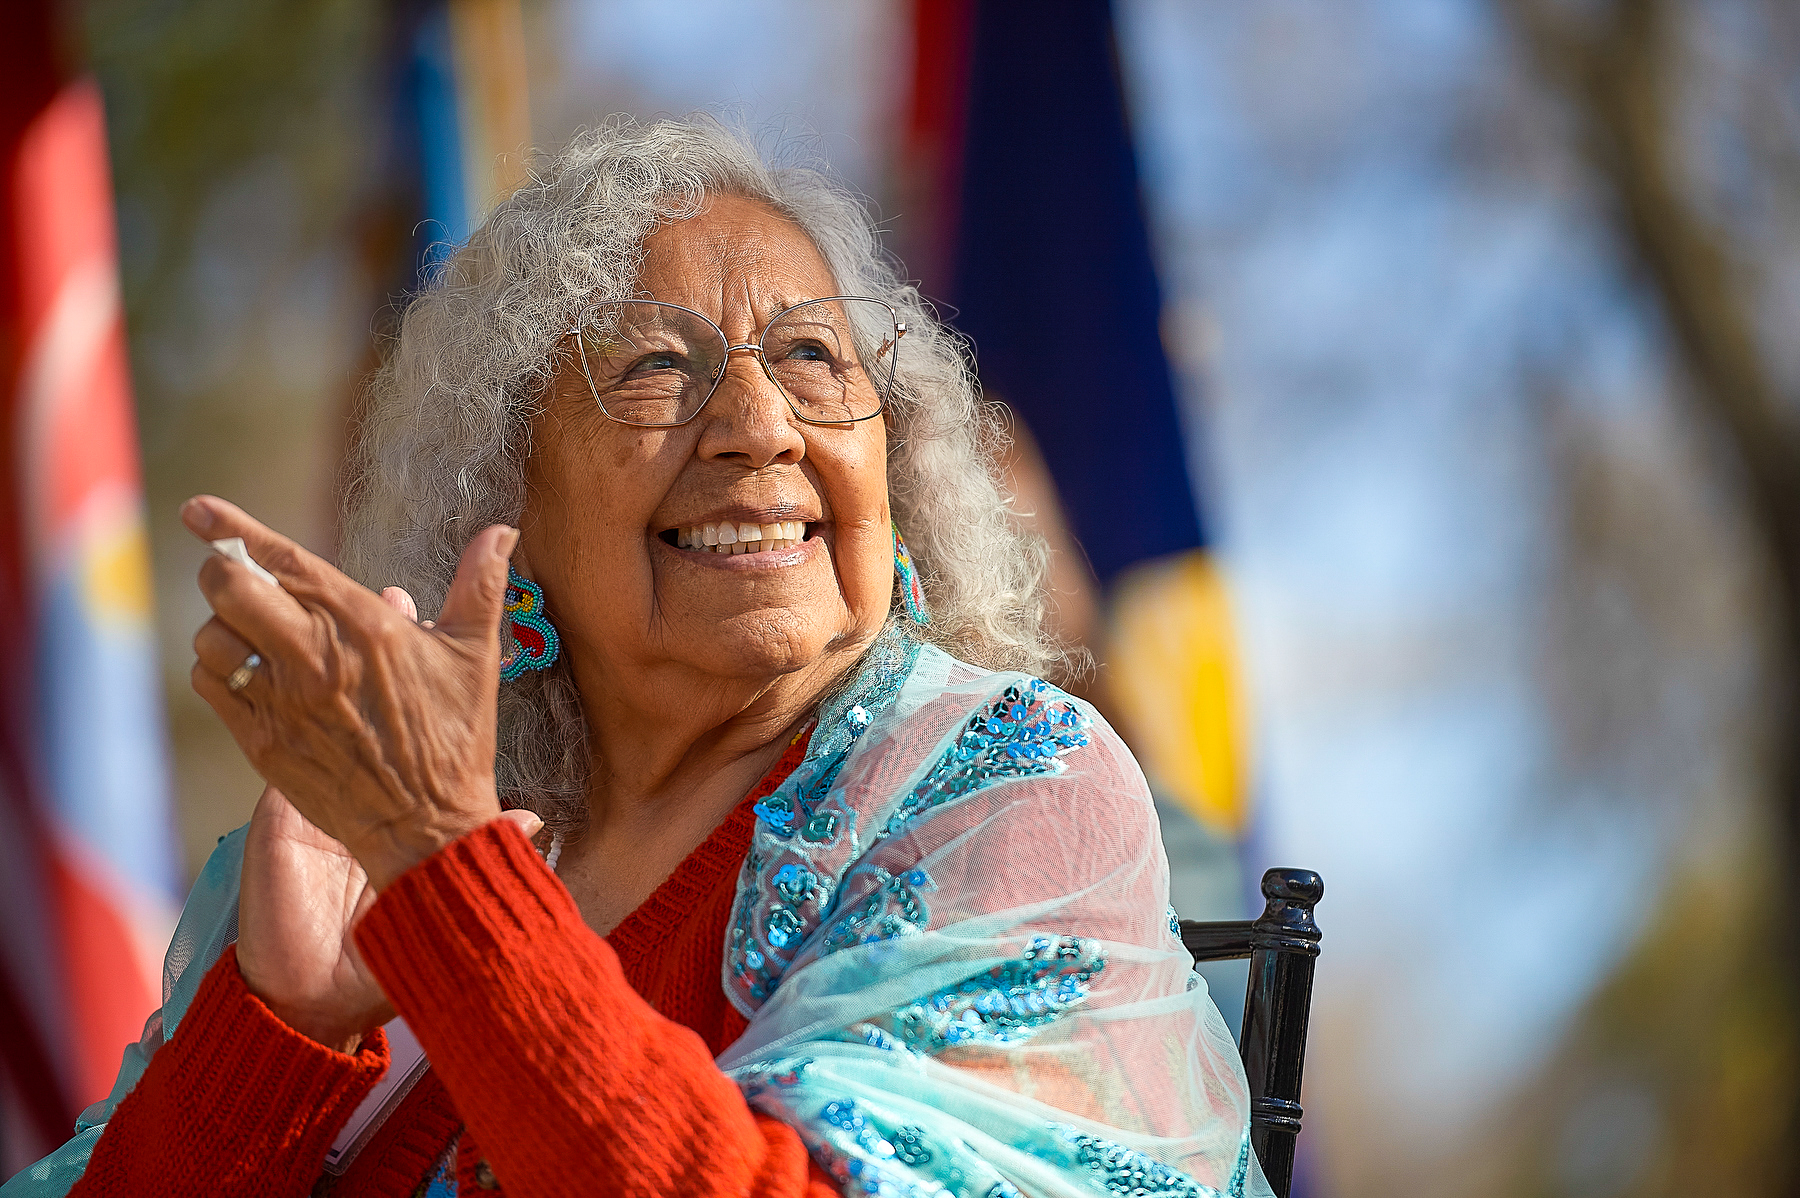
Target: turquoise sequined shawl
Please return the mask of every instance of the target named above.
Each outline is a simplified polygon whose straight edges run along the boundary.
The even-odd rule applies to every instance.
[[[1248,1093],[1234,1043],[1170,922],[1167,868],[1149,789],[1128,749],[1088,705],[1028,675],[986,673],[908,637],[898,623],[884,634],[849,687],[824,707],[802,764],[761,804],[724,946],[721,983],[750,1026],[718,1060],[755,1107],[795,1127],[816,1159],[850,1194],[976,1198],[1142,1195],[1148,1198],[1265,1198],[1270,1192],[1247,1145]],[[221,842],[191,895],[167,958],[164,1005],[126,1056],[111,1097],[85,1112],[75,1139],[4,1187],[4,1198],[61,1196],[76,1180],[113,1107],[131,1089],[164,1035],[173,1034],[204,973],[235,936],[242,830]]]

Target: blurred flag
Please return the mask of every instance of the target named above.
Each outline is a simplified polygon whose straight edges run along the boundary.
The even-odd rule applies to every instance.
[[[52,1144],[67,1138],[79,1108],[106,1095],[124,1049],[161,1001],[160,966],[178,892],[161,697],[150,611],[150,582],[135,431],[116,268],[111,195],[101,97],[93,82],[60,80],[49,4],[26,4],[9,11],[7,36],[0,49],[0,152],[5,153],[4,198],[0,203],[0,387],[0,620],[13,633],[0,669],[0,1064],[36,1135]]]
[[[1139,189],[1109,5],[1102,0],[1028,6],[999,0],[915,0],[914,80],[903,175],[908,217],[931,230],[909,254],[931,295],[948,302],[955,325],[975,340],[983,386],[1022,417],[1050,473],[1064,514],[1110,604],[1109,674],[1112,706],[1159,793],[1175,800],[1218,839],[1238,840],[1247,816],[1243,724],[1229,603],[1219,574],[1206,553],[1207,535],[1189,472],[1188,442],[1161,336],[1161,300]]]
[[[417,170],[420,217],[415,265],[422,271],[441,258],[447,248],[462,245],[495,203],[524,182],[531,137],[524,32],[519,0],[434,0],[419,7],[411,20],[410,52],[403,65],[404,113],[411,130],[401,141],[411,145]]]

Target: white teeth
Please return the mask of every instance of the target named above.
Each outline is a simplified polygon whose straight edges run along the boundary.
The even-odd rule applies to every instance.
[[[729,554],[751,553],[792,549],[806,538],[806,523],[802,521],[779,521],[761,525],[735,522],[710,523],[677,529],[677,547]]]

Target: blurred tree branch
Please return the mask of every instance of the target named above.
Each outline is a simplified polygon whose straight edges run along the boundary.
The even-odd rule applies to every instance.
[[[1784,394],[1756,333],[1753,255],[1734,248],[1724,232],[1712,226],[1683,177],[1678,107],[1682,80],[1670,28],[1679,14],[1669,0],[1615,0],[1572,7],[1549,0],[1500,0],[1533,63],[1568,102],[1576,120],[1582,155],[1612,198],[1623,247],[1635,258],[1661,307],[1696,402],[1728,439],[1741,465],[1748,511],[1771,566],[1779,605],[1767,681],[1777,706],[1770,792],[1783,842],[1778,867],[1787,877],[1800,865],[1800,437],[1791,396]],[[1751,132],[1770,170],[1792,170],[1797,158],[1792,138],[1772,117]],[[1774,922],[1772,949],[1785,963],[1790,994],[1800,980],[1800,928],[1786,918]],[[1800,1155],[1791,1160],[1783,1191],[1800,1194]],[[1790,1144],[1800,1140],[1800,1109],[1789,1113]]]
[[[1538,65],[1573,103],[1581,119],[1587,156],[1616,199],[1626,240],[1651,280],[1687,369],[1710,412],[1722,421],[1744,466],[1755,518],[1780,572],[1784,598],[1800,596],[1800,450],[1784,401],[1763,365],[1733,261],[1678,185],[1668,55],[1663,52],[1668,15],[1667,0],[1618,0],[1587,23],[1574,21],[1548,0],[1505,0]]]

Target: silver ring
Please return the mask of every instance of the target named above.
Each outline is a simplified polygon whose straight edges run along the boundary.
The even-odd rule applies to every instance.
[[[263,662],[259,654],[252,653],[226,678],[225,683],[228,690],[234,693],[242,690],[251,680],[256,670]]]

